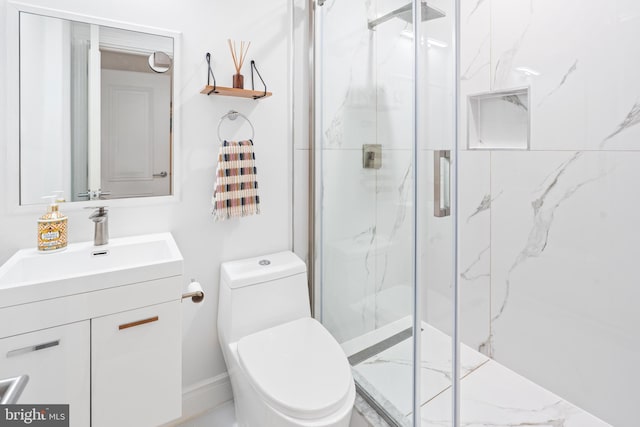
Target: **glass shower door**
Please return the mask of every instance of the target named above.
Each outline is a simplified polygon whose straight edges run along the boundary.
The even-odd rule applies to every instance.
[[[413,281],[414,213],[413,53],[411,31],[406,20],[396,19],[377,26],[369,24],[376,18],[396,8],[396,1],[347,1],[331,0],[316,8],[316,103],[316,187],[321,193],[315,241],[319,258],[320,315],[323,323],[342,345],[349,358],[359,391],[390,425],[413,426],[414,388],[414,285]]]
[[[423,425],[425,405],[435,399],[442,408],[437,425],[451,425],[451,384],[453,360],[453,225],[450,206],[451,151],[454,132],[452,22],[450,1],[409,3],[405,0],[351,1],[329,0],[315,6],[316,78],[315,155],[317,211],[315,225],[317,316],[342,345],[349,358],[360,395],[392,426]],[[414,30],[414,7],[418,10],[418,28]],[[419,82],[413,77],[421,72]]]
[[[421,329],[418,378],[420,386],[417,404],[419,408],[421,426],[454,426],[455,389],[457,332],[455,326],[456,302],[455,281],[456,243],[456,179],[458,158],[456,151],[456,109],[455,94],[456,90],[455,14],[455,0],[432,0],[421,4],[423,11],[417,33],[418,41],[415,54],[417,62],[416,102],[417,164],[417,285],[420,297],[419,313]],[[484,359],[468,354],[463,348],[459,375],[463,375]]]

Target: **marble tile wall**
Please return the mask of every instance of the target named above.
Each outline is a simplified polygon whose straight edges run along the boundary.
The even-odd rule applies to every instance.
[[[461,209],[460,221],[462,274],[475,270],[489,285],[489,292],[482,291],[475,308],[490,320],[474,331],[470,344],[533,381],[616,426],[633,426],[636,418],[634,384],[640,380],[640,370],[634,362],[640,355],[640,336],[633,326],[640,323],[634,301],[640,296],[635,283],[634,248],[640,235],[634,215],[640,202],[632,183],[638,180],[640,121],[640,62],[634,42],[640,35],[640,3],[622,0],[613,2],[530,0],[462,0],[461,117],[460,133],[466,138],[466,95],[529,86],[531,105],[531,151],[465,151],[460,153]],[[469,220],[466,205],[473,207],[472,199],[485,208]],[[484,217],[486,222],[473,231],[468,226]],[[470,320],[463,303],[462,324]],[[488,332],[478,347],[478,338]],[[464,280],[460,281],[464,298]]]

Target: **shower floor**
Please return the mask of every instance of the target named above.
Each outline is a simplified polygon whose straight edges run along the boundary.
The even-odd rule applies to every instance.
[[[482,427],[526,425],[537,426],[589,427],[606,427],[608,424],[467,346],[463,345],[461,349],[461,425]],[[354,376],[362,388],[390,415],[402,425],[408,425],[412,417],[411,399],[412,387],[411,381],[412,369],[411,357],[412,339],[406,332],[411,319],[405,318],[342,345],[352,364]],[[421,394],[420,399],[422,427],[448,426],[451,422],[451,338],[423,321],[422,328]]]

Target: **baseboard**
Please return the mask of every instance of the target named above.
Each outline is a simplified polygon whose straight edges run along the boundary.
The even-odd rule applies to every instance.
[[[177,426],[185,421],[195,417],[216,407],[232,399],[232,391],[230,381],[227,373],[225,373],[199,382],[184,388],[182,395],[182,417],[162,427],[166,427]]]

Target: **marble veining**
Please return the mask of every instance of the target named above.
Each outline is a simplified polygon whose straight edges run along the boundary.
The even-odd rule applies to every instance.
[[[410,162],[397,189],[398,205],[393,226],[389,234],[388,239],[390,242],[394,242],[397,235],[406,220],[407,207],[410,195],[410,191],[412,187],[410,178],[412,169],[412,163]],[[379,294],[385,286],[387,277],[389,258],[389,250],[385,250],[384,255],[381,274],[376,286],[375,305],[375,316],[376,328],[380,327],[380,323],[386,321],[378,313],[379,306],[378,299]]]
[[[380,364],[390,364],[403,365],[409,367],[413,367],[413,361],[408,358],[376,358],[363,362],[362,365],[368,365],[370,366]],[[448,380],[451,381],[451,370],[444,367],[440,367],[432,366],[429,362],[421,361],[421,369],[432,372],[436,374],[441,375]],[[451,359],[447,362],[451,365]]]
[[[377,90],[373,87],[354,87],[352,84],[353,77],[351,75],[348,87],[344,98],[324,132],[325,138],[323,142],[323,148],[343,148],[344,144],[349,142],[347,137],[345,137],[345,129],[357,134],[361,134],[366,129],[358,129],[359,122],[364,118],[366,119],[375,117],[375,107],[377,100]]]
[[[461,76],[461,80],[470,80],[474,77],[483,69],[491,65],[488,60],[484,62],[479,65],[474,69],[474,67],[480,59],[484,57],[483,53],[483,48],[486,44],[490,42],[490,36],[488,33],[483,40],[477,51],[471,60],[469,64]]]
[[[489,245],[479,253],[477,257],[460,275],[461,278],[468,281],[473,281],[480,278],[485,277],[490,277],[490,272],[473,272],[474,268],[480,265],[485,255],[489,253],[490,247]]]
[[[474,404],[480,407],[485,407],[485,411],[491,413],[502,413],[505,415],[487,417],[487,416],[475,421],[461,421],[459,426],[488,427],[567,427],[567,421],[572,415],[576,414],[578,410],[565,402],[560,400],[550,405],[540,408],[525,408],[501,406],[493,404],[489,401],[475,401]],[[439,426],[448,427],[451,425],[449,419],[439,420],[430,419],[425,426]],[[517,418],[523,421],[511,421],[506,418]]]
[[[351,240],[352,242],[352,247],[366,247],[364,259],[362,259],[365,274],[362,279],[365,287],[364,292],[365,296],[372,293],[371,289],[367,290],[368,284],[370,284],[375,275],[370,266],[375,265],[374,253],[375,247],[374,243],[377,235],[377,229],[375,225],[369,227],[365,230],[353,236]],[[371,309],[370,304],[367,304],[367,299],[363,297],[362,302],[359,306],[359,316],[363,325],[366,325]]]
[[[514,105],[524,110],[524,111],[528,111],[528,106],[522,102],[522,101],[519,95],[507,95],[502,97],[501,98],[501,99]]]
[[[472,218],[481,213],[491,208],[491,206],[492,202],[496,200],[502,193],[503,195],[503,191],[500,191],[496,197],[492,198],[491,199],[491,194],[487,194],[485,195],[476,209],[467,219],[467,223],[469,223]]]
[[[483,212],[489,209],[491,205],[491,196],[490,194],[486,194],[481,201],[479,205],[476,209],[475,212],[470,215],[467,219],[467,223],[475,216],[482,212]]]
[[[461,80],[464,81],[470,80],[476,77],[484,68],[488,68],[490,65],[489,61],[482,63],[477,69],[476,69],[472,71],[470,69],[473,64],[469,66],[465,72],[461,77]]]
[[[332,147],[340,147],[344,139],[343,124],[343,117],[342,112],[344,109],[344,105],[346,102],[346,98],[345,100],[336,113],[331,122],[327,127],[325,131],[325,137],[324,146],[325,148]]]
[[[606,423],[495,361],[491,360],[463,345],[462,350],[460,412],[461,426],[486,427],[611,427]],[[353,367],[354,377],[358,383],[404,426],[409,422],[411,415],[411,339],[407,339],[364,362]],[[452,405],[450,340],[446,335],[423,322],[421,393],[421,417],[423,427],[451,426],[451,409]]]
[[[554,94],[566,83],[568,79],[577,69],[578,64],[578,60],[576,60],[573,64],[564,75],[561,80],[559,84],[553,89],[540,101],[539,106],[543,104],[546,100]]]
[[[470,17],[474,15],[474,14],[480,7],[485,1],[486,0],[477,0],[477,1],[474,7],[470,13],[469,12],[468,18],[472,18]]]
[[[366,230],[354,236],[354,244],[358,244],[358,240],[364,238],[368,240],[367,244],[368,248],[364,260],[364,266],[366,273],[366,277],[369,278],[372,273],[369,267],[369,263],[372,253],[374,249],[374,244],[376,237],[377,232],[377,228],[375,225],[370,227]]]
[[[608,424],[494,361],[489,361],[461,380],[460,411],[460,426],[488,427],[608,427]],[[422,427],[450,426],[452,393],[449,389],[421,408]]]
[[[523,248],[518,254],[507,272],[505,281],[504,296],[500,305],[496,312],[491,318],[492,324],[502,316],[508,304],[512,284],[511,279],[514,271],[522,264],[531,258],[539,257],[545,250],[548,244],[550,232],[557,209],[583,187],[601,178],[606,175],[606,171],[570,186],[560,185],[562,179],[569,169],[575,166],[585,152],[576,152],[571,158],[564,162],[550,175],[545,179],[546,183],[541,186],[542,194],[530,203],[533,210],[533,223],[526,242]],[[492,327],[489,337],[481,346],[481,351],[490,356],[494,356],[493,341],[493,329]]]
[[[385,397],[392,406],[405,416],[412,412],[411,404],[413,363],[412,357],[413,340],[409,338],[391,347],[352,368],[359,378],[366,378],[367,386],[373,388],[377,394]],[[421,383],[421,405],[429,401],[451,386],[452,373],[451,340],[449,336],[430,325],[423,322],[420,371]],[[476,352],[466,345],[462,345],[461,352],[461,378],[470,373],[487,362],[488,358]]]
[[[558,184],[560,179],[566,172],[568,168],[582,156],[583,152],[576,152],[572,158],[562,164],[557,170],[551,181],[544,190],[541,196],[531,202],[534,214],[533,225],[530,231],[527,242],[516,258],[512,265],[508,271],[506,282],[506,290],[504,298],[497,313],[492,317],[492,321],[497,320],[503,313],[507,304],[510,291],[510,278],[511,274],[518,266],[529,258],[540,256],[547,246],[549,233],[555,212],[562,202],[572,195],[579,187],[575,187],[565,193],[564,197],[550,206],[545,204],[546,200]]]
[[[507,80],[507,76],[512,72],[514,59],[518,53],[531,25],[531,20],[529,22],[520,36],[516,41],[511,48],[505,51],[496,62],[493,83],[493,90],[500,88]]]
[[[619,124],[617,129],[603,140],[600,146],[601,148],[611,139],[622,132],[640,123],[640,100],[637,100],[623,121]]]

